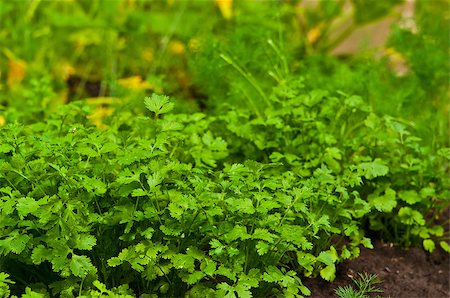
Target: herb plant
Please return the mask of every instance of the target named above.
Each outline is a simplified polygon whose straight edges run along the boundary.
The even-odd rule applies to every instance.
[[[356,284],[357,290],[349,285],[344,287],[340,287],[335,290],[336,295],[341,298],[362,298],[371,297],[367,294],[376,293],[382,293],[383,291],[374,286],[382,282],[378,279],[376,274],[372,274],[362,273],[364,274],[359,273],[359,278],[352,278],[353,282]]]
[[[430,252],[439,248],[449,251],[448,234],[441,220],[449,205],[449,143],[443,136],[446,119],[439,113],[435,120],[429,116],[441,105],[444,73],[438,72],[433,80],[437,102],[415,120],[404,104],[411,94],[404,90],[418,80],[424,83],[415,89],[418,95],[425,95],[427,71],[415,63],[405,79],[395,77],[384,61],[372,61],[373,73],[364,78],[367,62],[360,56],[349,62],[328,56],[336,41],[331,23],[342,14],[344,1],[321,1],[318,9],[296,10],[297,3],[265,4],[247,1],[210,4],[130,1],[112,1],[110,6],[100,1],[74,1],[67,4],[35,1],[16,12],[14,2],[1,4],[6,26],[15,30],[0,29],[0,34],[11,37],[3,50],[9,61],[8,78],[0,87],[8,91],[0,96],[0,296],[45,297],[160,297],[299,297],[313,295],[303,284],[305,278],[319,277],[332,282],[338,262],[358,257],[361,245],[372,249],[371,238],[378,237],[406,245],[421,245]],[[354,0],[356,24],[364,24],[385,15],[397,1],[389,1],[364,16],[364,3]],[[379,106],[381,89],[387,94],[399,83],[397,110]],[[391,42],[396,45],[402,37],[430,42],[428,37],[416,37],[400,30]],[[374,280],[369,276],[362,276],[361,291]],[[20,69],[18,56],[35,63]],[[95,99],[88,94],[91,84],[99,88]],[[410,48],[406,56],[409,60],[421,55]],[[78,86],[69,86],[76,75],[83,75]],[[31,25],[38,29],[33,36],[27,35]],[[13,17],[21,11],[26,16],[24,20]],[[28,47],[23,46],[21,36],[27,36]],[[318,29],[321,33],[317,40],[311,37]],[[67,28],[74,29],[70,37],[64,34]],[[253,52],[242,46],[251,42]],[[55,32],[55,38],[49,39],[47,32]],[[65,72],[55,67],[66,64]],[[325,74],[330,65],[333,72]]]
[[[381,138],[395,152],[403,148],[402,137],[396,130],[400,124],[390,117],[379,118],[356,96],[339,95],[335,97],[317,89],[303,95],[304,86],[296,80],[292,86],[277,88],[270,98],[275,108],[267,109],[260,118],[243,110],[235,109],[220,117],[197,114],[169,114],[173,106],[167,97],[154,95],[144,101],[150,113],[146,118],[122,113],[111,119],[110,127],[102,132],[90,123],[88,106],[79,103],[68,105],[50,117],[47,122],[24,126],[9,124],[2,128],[2,180],[5,186],[1,189],[4,238],[0,240],[1,254],[8,257],[3,266],[26,285],[52,280],[50,287],[52,294],[74,295],[100,287],[123,289],[128,285],[140,294],[158,293],[169,296],[209,294],[249,296],[280,295],[285,296],[310,295],[309,290],[301,284],[301,275],[312,276],[316,274],[327,280],[334,279],[336,262],[358,256],[360,243],[371,248],[371,241],[365,237],[361,219],[367,218],[373,226],[381,216],[427,242],[434,243],[431,236],[442,237],[440,230],[421,220],[427,202],[420,195],[442,193],[442,189],[427,187],[416,197],[413,190],[401,191],[402,181],[394,182],[395,172],[385,160],[393,155],[389,150],[376,151]],[[326,126],[336,111],[350,128]],[[404,212],[410,212],[417,217],[403,219]],[[25,270],[32,270],[36,274],[22,277]],[[406,136],[404,142],[408,145],[410,136],[402,130]]]

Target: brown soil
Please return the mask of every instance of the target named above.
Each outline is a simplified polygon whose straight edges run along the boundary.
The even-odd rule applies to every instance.
[[[366,272],[370,274],[377,274],[382,283],[377,286],[384,291],[379,296],[386,297],[424,298],[427,297],[433,298],[450,297],[450,286],[449,273],[450,261],[449,254],[444,252],[440,249],[430,254],[419,248],[412,248],[407,250],[380,242],[376,242],[373,249],[369,249],[361,248],[361,255],[357,259],[340,264],[337,269],[336,278],[332,284],[320,279],[312,279],[305,282],[305,284],[312,292],[312,297],[337,297],[333,290],[340,286],[354,285],[351,279],[352,276],[357,277],[359,273]]]
[[[101,81],[91,81],[86,79],[79,76],[74,75],[69,77],[66,82],[69,91],[68,96],[69,101],[70,101],[77,97],[97,97],[101,96]]]

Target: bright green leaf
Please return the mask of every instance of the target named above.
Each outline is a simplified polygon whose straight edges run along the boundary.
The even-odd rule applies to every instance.
[[[144,101],[146,108],[157,115],[166,113],[172,110],[174,106],[174,104],[170,102],[169,103],[169,98],[168,96],[153,94],[152,95],[151,97],[145,97]]]
[[[76,236],[75,248],[82,250],[91,250],[93,246],[97,245],[96,244],[96,239],[94,236],[86,234],[80,234]]]
[[[336,271],[336,268],[334,264],[332,264],[327,266],[320,271],[320,276],[324,279],[328,281],[330,281],[334,280]]]
[[[70,261],[70,269],[73,274],[74,275],[78,277],[83,278],[90,272],[95,271],[95,267],[92,264],[89,258],[83,255],[81,256],[73,254],[72,253],[72,257]]]
[[[31,213],[36,212],[39,208],[39,203],[35,200],[33,198],[25,197],[23,198],[18,199],[17,205],[16,207],[20,218],[22,219],[27,215]]]
[[[447,242],[443,241],[440,241],[439,243],[442,249],[447,252],[450,253],[450,246]]]
[[[373,194],[369,195],[368,200],[371,206],[375,207],[378,211],[385,212],[391,212],[393,209],[397,204],[396,197],[396,193],[393,189],[389,188],[387,190],[386,188],[384,195],[379,195]]]
[[[429,239],[424,239],[423,241],[423,245],[424,249],[430,252],[430,253],[434,251],[435,249],[435,244],[433,240]]]
[[[416,191],[412,190],[406,190],[404,191],[400,191],[398,194],[399,198],[411,205],[421,201],[422,199]]]

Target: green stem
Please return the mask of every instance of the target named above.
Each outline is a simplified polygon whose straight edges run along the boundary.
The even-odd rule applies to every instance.
[[[224,54],[220,54],[220,57],[238,71],[255,89],[261,96],[262,98],[268,106],[271,106],[270,102],[261,88],[250,73],[241,68],[232,58]]]
[[[83,278],[80,285],[79,294],[78,296],[81,296],[82,292],[83,284],[85,279]]]
[[[255,104],[253,100],[246,91],[242,88],[240,88],[241,91],[248,100],[252,108],[257,115],[257,116],[261,118],[262,116],[260,112]]]
[[[289,73],[289,70],[287,61],[285,55],[282,54],[280,50],[274,43],[270,38],[267,42],[272,48],[280,59],[282,63],[283,67],[284,75],[286,75],[286,77]]]
[[[279,259],[278,257],[277,265],[281,260],[281,259],[287,251],[291,244],[292,243],[288,243],[288,244],[282,253],[281,252]]]
[[[31,2],[29,7],[27,11],[25,16],[25,20],[28,22],[30,22],[34,15],[37,9],[37,8],[42,0],[35,0]]]

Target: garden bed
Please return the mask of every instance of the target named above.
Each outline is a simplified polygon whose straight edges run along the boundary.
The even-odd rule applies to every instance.
[[[383,292],[381,297],[415,298],[413,297],[422,298],[428,297],[432,298],[449,297],[450,293],[449,268],[449,254],[441,250],[435,252],[430,254],[419,248],[404,249],[381,241],[374,242],[374,249],[367,249],[362,247],[360,256],[356,259],[351,261],[345,261],[337,267],[337,278],[331,283],[318,279],[308,280],[305,284],[309,287],[312,292],[312,297],[336,297],[334,290],[339,287],[353,284],[352,279],[358,277],[358,273],[365,272],[371,274],[377,274],[378,278],[382,281],[378,286]]]
[[[449,257],[448,207],[450,203],[450,158],[448,86],[448,5],[440,1],[410,3],[411,12],[398,10],[402,0],[371,1],[235,1],[231,0],[197,1],[74,0],[70,1],[3,1],[0,5],[0,36],[3,41],[0,52],[0,122],[0,297],[200,297],[329,297],[347,290],[353,276],[370,283],[378,276],[385,294],[396,297],[448,297]],[[392,27],[383,26],[383,41],[375,44],[356,37],[352,33],[388,18]],[[352,52],[336,50],[346,41],[352,45]]]

